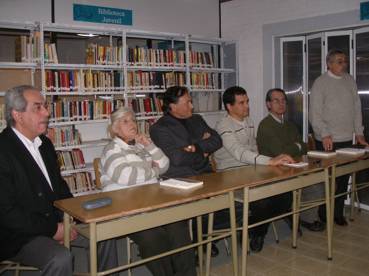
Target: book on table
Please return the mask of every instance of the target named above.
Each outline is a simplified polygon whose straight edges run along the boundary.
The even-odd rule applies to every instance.
[[[309,165],[307,162],[298,162],[296,163],[288,163],[282,164],[285,166],[295,168],[300,168],[305,167]]]
[[[336,150],[336,153],[344,155],[356,156],[360,156],[365,154],[368,151],[364,148],[341,148]]]
[[[307,154],[309,157],[320,158],[331,158],[336,156],[337,154],[336,152],[330,151],[320,151],[314,150],[312,151],[308,151]]]
[[[179,178],[171,178],[164,180],[160,181],[160,185],[164,186],[169,187],[180,189],[185,189],[183,190],[191,189],[202,186],[203,185],[203,181],[195,180],[191,179]]]

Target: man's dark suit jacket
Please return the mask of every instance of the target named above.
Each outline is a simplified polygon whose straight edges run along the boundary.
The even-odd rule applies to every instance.
[[[170,166],[164,177],[180,177],[196,175],[211,171],[211,168],[208,157],[204,157],[204,153],[208,153],[210,154],[222,147],[222,141],[218,133],[209,127],[200,115],[194,115],[182,123],[177,119],[169,115],[165,115],[158,120],[150,129],[150,136],[154,143],[160,148],[161,148],[170,160]],[[192,153],[184,151],[183,148],[194,143],[198,151]],[[207,131],[211,136],[207,139],[202,139],[203,136]]]
[[[16,255],[19,250],[29,241],[37,236],[44,236],[53,237],[57,229],[57,223],[62,221],[62,213],[53,206],[54,201],[60,199],[67,198],[72,196],[66,183],[61,176],[54,147],[49,139],[41,134],[42,144],[39,149],[49,175],[54,190],[52,190],[39,167],[27,149],[11,128],[7,127],[0,135],[0,260],[8,259]]]

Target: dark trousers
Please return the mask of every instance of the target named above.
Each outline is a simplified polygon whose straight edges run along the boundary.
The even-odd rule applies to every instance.
[[[279,195],[256,201],[250,204],[249,213],[249,224],[253,224],[258,222],[281,214],[290,210],[292,202],[292,193],[289,192]],[[214,230],[230,228],[230,218],[228,208],[220,211],[215,212],[214,217],[214,223],[213,228]],[[251,228],[249,232],[251,237],[261,236],[265,236],[268,231],[269,223],[266,223],[259,226]],[[239,202],[235,202],[235,206],[236,220],[238,226],[242,226],[243,210],[243,204]],[[207,215],[201,217],[202,219],[203,233],[207,233],[208,217]],[[197,238],[196,231],[196,222],[197,221],[193,220],[193,236]]]
[[[283,194],[274,196],[256,201],[250,204],[251,215],[249,219],[249,224],[257,223],[257,222],[271,218],[282,214],[291,210],[292,200],[292,192],[288,192]],[[250,229],[250,237],[262,236],[266,235],[268,231],[269,223],[267,223]]]
[[[68,249],[51,238],[44,236],[38,236],[30,241],[25,245],[22,248],[12,260],[20,263],[38,268],[43,276],[67,276],[72,275],[73,270],[72,261],[73,258],[71,253]],[[101,242],[98,245],[98,271],[109,269],[118,266],[117,257],[116,242],[114,239]],[[71,242],[71,246],[83,247],[87,249],[89,245],[89,241],[80,235],[76,240]]]
[[[190,234],[189,232],[188,221],[181,221],[138,232],[130,235],[130,237],[139,247],[140,254],[142,258],[146,258],[155,255],[186,245],[191,244]],[[190,249],[170,256],[164,257],[148,263],[146,265],[150,271],[155,276],[169,276],[173,275],[182,276],[193,276],[197,275],[196,273],[194,249]]]
[[[349,175],[345,175],[336,178],[336,181],[335,194],[339,194],[347,191],[349,177],[351,177]],[[344,216],[344,203],[345,197],[343,196],[335,199],[335,203],[334,216],[336,218],[340,218]],[[341,148],[352,147],[352,141],[347,141],[343,142],[337,142],[333,143],[333,150],[339,149]],[[320,205],[318,211],[319,216],[322,221],[326,221],[326,209],[325,205]],[[324,150],[322,142],[315,140],[316,148],[317,150],[321,150],[324,151]]]

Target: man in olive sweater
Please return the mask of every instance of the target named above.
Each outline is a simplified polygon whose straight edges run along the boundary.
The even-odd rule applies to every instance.
[[[266,95],[266,104],[269,111],[269,115],[263,119],[259,125],[257,135],[257,143],[260,154],[261,154],[273,157],[282,154],[288,154],[294,158],[298,158],[307,153],[307,145],[303,141],[301,136],[296,126],[292,123],[285,120],[284,116],[286,112],[287,102],[287,97],[284,90],[277,88],[273,88],[268,91]],[[317,217],[315,208],[314,210],[309,210],[301,214],[302,219],[301,222],[302,226],[312,231],[324,231],[324,226]],[[291,193],[286,193],[279,196],[281,201],[285,200],[291,202],[292,200]],[[308,192],[308,188],[303,190],[303,195]]]

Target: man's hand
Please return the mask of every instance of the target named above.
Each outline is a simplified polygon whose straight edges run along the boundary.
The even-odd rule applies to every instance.
[[[355,136],[356,138],[356,143],[361,145],[368,146],[369,146],[369,145],[366,141],[364,135],[357,135]]]
[[[269,160],[268,166],[269,165],[273,166],[282,165],[286,163],[295,163],[295,160],[290,156],[286,154],[281,154]]]
[[[329,151],[333,150],[333,141],[331,136],[326,136],[325,138],[324,136],[322,141],[323,147],[325,151]]]
[[[202,140],[204,140],[210,138],[211,134],[209,132],[205,132],[203,135]]]
[[[53,239],[57,241],[61,244],[65,243],[64,242],[64,224],[62,223],[58,223],[57,228],[57,230],[54,236],[53,235]],[[73,228],[71,228],[70,235],[70,240],[72,241],[76,239],[78,235],[77,231]]]
[[[183,148],[183,150],[187,152],[193,152],[191,153],[196,152],[196,146],[194,145],[189,145]]]

